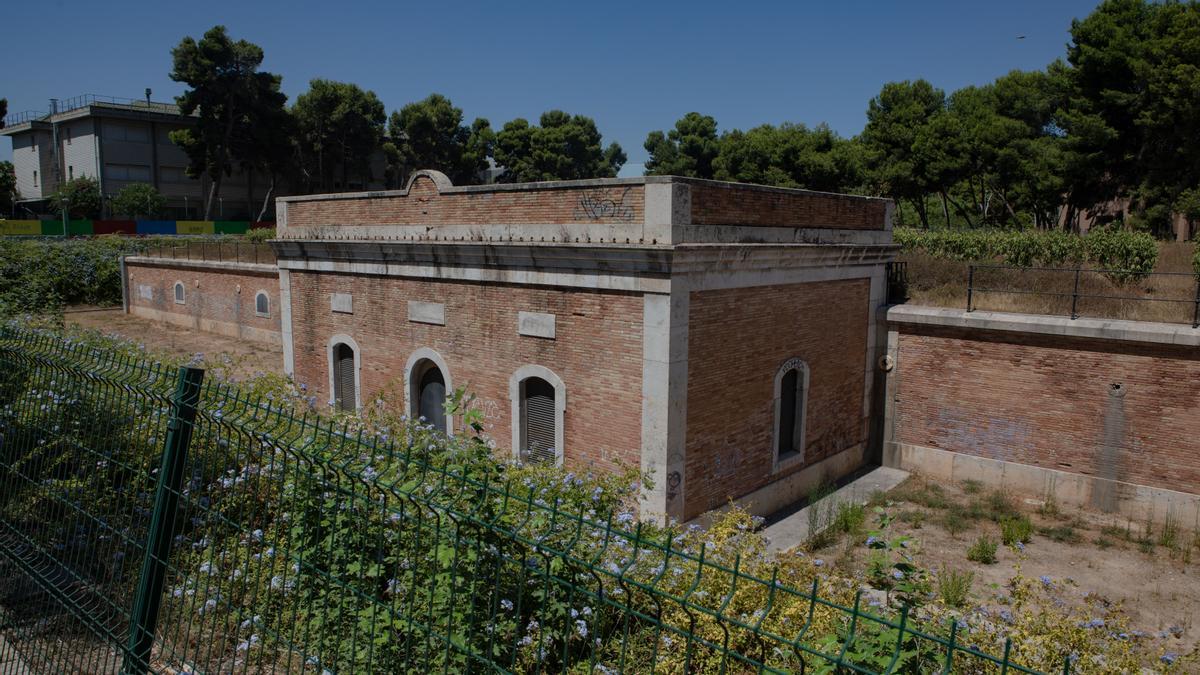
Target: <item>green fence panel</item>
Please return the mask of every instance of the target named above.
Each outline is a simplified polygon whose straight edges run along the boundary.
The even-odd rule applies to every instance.
[[[250,227],[250,223],[246,221],[214,221],[215,234],[245,234]]]
[[[959,636],[959,627],[918,625],[905,610],[880,614],[864,610],[861,591],[851,604],[834,603],[817,586],[790,586],[775,575],[757,576],[739,559],[682,541],[621,514],[587,509],[532,484],[505,478],[493,463],[468,458],[489,451],[468,437],[448,438],[419,423],[369,436],[311,414],[298,415],[221,383],[188,381],[174,370],[4,325],[0,334],[0,579],[0,606],[17,610],[0,619],[0,641],[33,672],[351,673],[432,672],[713,673],[1036,672],[1016,663],[1009,641],[1000,656],[984,653]],[[855,648],[862,635],[876,640],[870,661]]]

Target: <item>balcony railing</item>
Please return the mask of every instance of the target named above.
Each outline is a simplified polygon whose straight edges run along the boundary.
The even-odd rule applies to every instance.
[[[254,242],[221,242],[191,241],[180,245],[153,247],[140,254],[144,256],[180,260],[188,260],[218,262],[230,262],[274,265],[276,261],[275,253],[269,244]]]

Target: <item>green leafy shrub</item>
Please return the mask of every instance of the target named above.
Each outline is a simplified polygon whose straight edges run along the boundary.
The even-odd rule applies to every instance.
[[[995,540],[986,535],[980,535],[967,551],[967,559],[982,564],[994,564],[997,560],[996,554],[998,546]]]
[[[937,574],[937,588],[939,597],[948,607],[961,608],[968,600],[975,576],[974,571],[951,570],[943,566]]]
[[[247,231],[243,239],[250,242],[264,242],[276,238],[276,228],[255,228]]]
[[[1005,546],[1014,546],[1019,543],[1028,543],[1031,539],[1033,531],[1033,524],[1027,515],[1021,515],[1016,517],[1009,517],[1005,518],[1000,521],[1001,531],[1001,539]]]
[[[1158,256],[1158,247],[1154,237],[1147,233],[1105,228],[1099,228],[1089,232],[1084,238],[1088,259],[1099,268],[1113,271],[1106,275],[1117,284],[1143,279],[1154,270]]]
[[[854,502],[843,502],[838,504],[837,511],[833,526],[836,531],[847,534],[857,534],[861,531],[866,518],[865,507],[861,504]]]
[[[1083,237],[1060,231],[1022,230],[956,230],[952,229],[922,230],[911,228],[895,228],[894,239],[905,251],[921,251],[937,258],[965,262],[1002,262],[1009,265],[1027,267],[1055,267],[1089,264],[1097,268],[1119,270],[1120,274],[1109,275],[1116,281],[1123,282],[1140,279],[1153,270],[1157,262],[1158,248],[1155,239],[1147,233],[1099,227]]]

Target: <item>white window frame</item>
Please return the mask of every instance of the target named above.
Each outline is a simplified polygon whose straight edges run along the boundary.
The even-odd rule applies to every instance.
[[[361,351],[356,341],[350,336],[343,334],[336,334],[330,338],[327,345],[328,396],[330,401],[334,401],[334,405],[337,405],[334,397],[336,393],[335,380],[335,347],[339,344],[345,344],[350,347],[353,353],[354,367],[355,399],[354,409],[357,411],[362,409],[362,399],[361,372],[362,358]]]
[[[810,395],[810,370],[808,365],[802,358],[796,357],[787,360],[778,369],[774,378],[773,398],[774,418],[771,450],[773,459],[772,474],[804,463],[806,453],[808,412],[807,406]],[[799,403],[800,421],[800,447],[788,456],[781,458],[779,453],[782,410],[782,383],[785,375],[793,369],[798,370],[802,385],[802,399]]]
[[[264,290],[260,290],[256,292],[254,300],[254,308],[256,316],[269,318],[271,315],[271,311],[270,307],[271,303],[269,294]],[[266,311],[264,312],[259,311],[258,306],[258,300],[261,296],[266,299]]]
[[[410,418],[417,419],[419,415],[418,409],[420,398],[419,387],[421,378],[425,370],[422,364],[429,363],[438,368],[442,374],[448,399],[453,394],[454,390],[451,372],[446,362],[438,352],[428,347],[421,347],[413,352],[406,363],[405,370],[405,407]],[[449,435],[454,433],[454,421],[452,415],[446,414],[446,433]]]
[[[510,378],[509,389],[511,412],[512,440],[512,453],[514,461],[520,462],[520,452],[524,439],[524,430],[521,423],[521,413],[524,383],[530,377],[538,377],[550,383],[555,392],[555,466],[562,467],[565,455],[565,416],[567,392],[564,382],[553,371],[540,365],[528,364],[517,369]]]
[[[173,283],[173,297],[175,304],[184,305],[186,304],[186,286],[182,281],[178,280]]]

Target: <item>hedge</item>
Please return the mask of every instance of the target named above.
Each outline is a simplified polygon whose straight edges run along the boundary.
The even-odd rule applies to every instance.
[[[1086,265],[1113,271],[1109,276],[1118,282],[1141,278],[1153,271],[1157,262],[1158,248],[1156,240],[1147,233],[1110,229],[1096,229],[1083,236],[1056,231],[1024,230],[958,230],[946,229],[924,230],[900,227],[894,230],[894,239],[905,251],[926,253],[938,258],[967,262],[993,262],[999,260],[1007,264],[1022,267],[1052,267]]]

